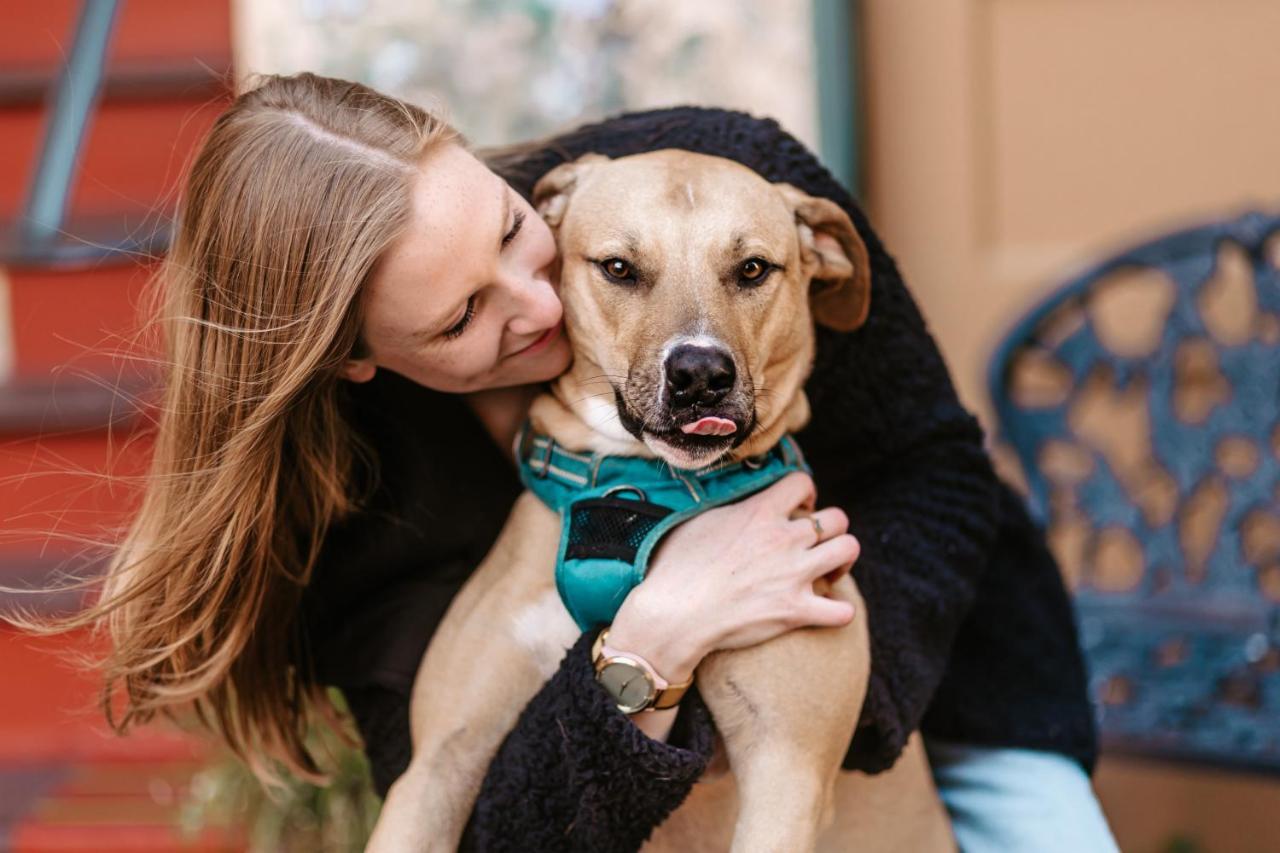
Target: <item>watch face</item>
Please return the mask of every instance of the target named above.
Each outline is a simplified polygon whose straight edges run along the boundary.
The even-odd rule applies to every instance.
[[[620,659],[616,659],[603,667],[598,674],[598,680],[625,713],[633,713],[643,709],[648,705],[654,692],[654,687],[647,673],[642,668]]]

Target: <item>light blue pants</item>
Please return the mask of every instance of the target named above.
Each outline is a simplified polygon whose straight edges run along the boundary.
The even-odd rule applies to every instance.
[[[1115,853],[1118,849],[1088,778],[1079,764],[1063,755],[1035,750],[980,747],[928,739],[926,746],[938,792],[950,815],[960,853]]]

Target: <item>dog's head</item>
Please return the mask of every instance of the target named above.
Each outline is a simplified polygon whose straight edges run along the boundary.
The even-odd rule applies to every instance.
[[[773,184],[735,161],[677,150],[663,150],[613,160],[593,154],[551,170],[534,188],[534,204],[557,235],[561,256],[561,296],[576,358],[572,370],[558,383],[561,400],[596,431],[616,442],[638,439],[671,464],[685,468],[703,467],[730,452],[744,456],[769,448],[784,432],[802,427],[809,413],[802,386],[813,361],[813,321],[848,331],[863,323],[869,308],[870,282],[867,252],[846,212],[829,200],[812,197],[786,184]]]

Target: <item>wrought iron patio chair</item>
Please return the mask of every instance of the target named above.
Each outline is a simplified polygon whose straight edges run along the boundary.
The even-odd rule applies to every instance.
[[[1280,773],[1280,217],[1251,212],[1234,220],[1192,228],[1131,249],[1077,276],[1028,313],[997,347],[988,376],[1002,439],[1015,449],[1027,481],[1030,500],[1071,580],[1105,750]]]

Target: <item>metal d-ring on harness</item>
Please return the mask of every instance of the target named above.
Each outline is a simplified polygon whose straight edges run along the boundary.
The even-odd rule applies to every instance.
[[[523,483],[563,519],[556,568],[557,589],[568,610],[581,629],[609,623],[630,590],[644,579],[651,553],[667,532],[702,511],[747,497],[792,472],[809,470],[795,441],[787,435],[771,451],[737,462],[713,465],[696,471],[676,470],[662,460],[567,451],[548,436],[535,433],[526,422],[515,445]]]
[[[609,497],[622,493],[632,493],[638,495],[638,499],[643,502],[648,502],[647,494],[641,489],[635,486],[627,484],[611,487],[604,492],[603,497]]]

